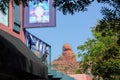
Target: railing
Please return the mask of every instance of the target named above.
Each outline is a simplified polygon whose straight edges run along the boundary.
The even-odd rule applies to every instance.
[[[25,31],[26,39],[26,43],[27,47],[29,47],[34,54],[45,64],[50,66],[51,64],[51,46],[45,42],[33,35],[27,31]]]

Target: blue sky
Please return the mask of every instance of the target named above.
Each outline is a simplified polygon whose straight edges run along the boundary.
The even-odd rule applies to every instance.
[[[96,2],[95,2],[88,7],[88,11],[84,12],[80,12],[73,15],[67,14],[69,15],[63,15],[61,11],[56,10],[56,27],[40,28],[35,28],[27,29],[28,31],[36,36],[47,43],[51,45],[52,49],[51,53],[51,57],[52,61],[57,58],[58,58],[58,56],[62,54],[62,48],[65,43],[69,43],[71,45],[73,52],[77,55],[78,52],[77,47],[78,46],[84,44],[84,43],[88,38],[92,38],[93,37],[91,31],[91,27],[94,27],[97,23],[98,20],[102,18],[102,16],[100,12],[101,6],[100,4],[96,4]],[[77,58],[77,62],[79,59],[80,58]]]

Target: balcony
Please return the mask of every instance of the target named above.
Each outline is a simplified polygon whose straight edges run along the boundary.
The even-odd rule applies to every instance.
[[[34,54],[38,57],[41,62],[48,66],[48,76],[49,80],[73,80],[75,79],[71,77],[66,75],[67,74],[63,74],[62,72],[55,71],[57,70],[52,70],[51,67],[51,46],[45,42],[33,35],[27,31],[26,31],[25,35],[26,33],[26,44],[27,46],[33,53]]]
[[[27,31],[25,32],[26,38],[26,44],[27,46],[33,53],[34,54],[38,57],[40,61],[48,66],[52,65],[51,64],[51,46],[42,40],[38,38],[32,34]]]

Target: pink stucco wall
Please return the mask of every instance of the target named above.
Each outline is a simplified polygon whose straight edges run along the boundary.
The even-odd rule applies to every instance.
[[[88,76],[90,75],[84,74],[72,74],[68,76],[72,77],[76,80],[93,80],[92,77]]]
[[[13,13],[14,15],[13,11],[14,13],[13,8],[13,1],[11,0],[9,0],[9,8],[8,12],[9,10],[8,21],[8,26],[6,26],[0,23],[0,29],[5,31],[12,35],[13,36],[20,39],[23,43],[27,42],[25,41],[25,37],[23,28],[22,23],[23,25],[23,16],[22,18],[23,14],[23,10],[22,3],[21,1],[20,8],[20,26],[21,24],[20,29],[20,33],[17,33],[13,31],[13,27],[14,23],[13,25],[14,21],[13,20],[14,18]]]

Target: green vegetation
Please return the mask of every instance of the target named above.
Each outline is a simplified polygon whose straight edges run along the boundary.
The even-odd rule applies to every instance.
[[[103,19],[99,21],[97,25],[96,26],[92,28],[92,32],[94,37],[93,39],[89,39],[82,45],[78,46],[78,50],[79,50],[78,56],[81,58],[80,65],[80,70],[77,70],[76,73],[86,73],[94,76],[95,80],[102,80],[100,79],[107,80],[120,80],[120,0],[96,0],[99,1],[102,3],[106,3],[112,7],[113,8],[107,7],[109,8],[105,7],[104,6],[101,10],[102,15],[103,13]]]
[[[0,11],[2,11],[2,13],[6,14],[6,12],[5,12],[8,7],[8,2],[12,0],[0,0]],[[28,0],[13,0],[12,2],[16,4],[16,5],[20,5],[22,1],[24,7],[27,6],[28,6],[27,3]],[[39,1],[43,1],[41,0],[36,0]]]
[[[75,14],[75,12],[78,12],[83,11],[81,12],[87,11],[87,7],[89,7],[89,5],[96,1],[97,1],[97,3],[107,4],[116,8],[116,13],[118,11],[120,7],[119,4],[120,4],[120,0],[53,0],[55,1],[54,5],[56,8],[58,10],[62,12],[63,12],[64,15],[69,14]],[[106,14],[105,10],[106,11],[108,12],[107,14],[109,14],[109,16],[105,15],[108,17],[112,17],[111,16],[111,13],[115,13],[115,12],[114,12],[108,8],[104,7],[102,9],[102,13],[105,14]],[[110,12],[111,12],[110,14],[109,11]]]
[[[86,73],[94,76],[95,79],[100,80],[101,78],[105,80],[119,80],[120,78],[120,0],[97,0],[98,3],[102,3],[110,6],[112,7],[102,7],[101,12],[103,15],[103,19],[99,21],[97,25],[93,28],[92,27],[92,32],[94,37],[93,39],[89,39],[82,45],[78,46],[79,53],[78,54],[80,58],[81,56],[80,66],[80,70],[77,70],[76,73]],[[55,0],[54,6],[59,10],[63,12],[64,15],[69,14],[75,14],[75,12],[86,11],[90,4],[94,2],[96,0]],[[15,1],[17,0],[13,0]]]
[[[107,7],[102,7],[101,12],[103,15],[103,19],[99,21],[97,25],[93,28],[92,27],[92,32],[94,37],[93,39],[89,39],[82,45],[78,46],[78,50],[79,50],[78,56],[81,58],[80,65],[80,70],[77,70],[76,73],[85,73],[95,76],[93,77],[97,80],[103,79],[104,80],[120,80],[120,0],[97,0],[98,3],[108,4],[108,5],[112,7],[113,8]],[[54,6],[59,10],[63,12],[63,14],[73,14],[76,12],[83,11],[83,12],[87,10],[87,8],[91,3],[95,1],[96,0],[55,0]],[[5,13],[5,9],[9,6],[5,3],[8,3],[9,0],[0,0],[0,10],[4,13]],[[26,1],[28,0],[13,0],[15,4],[19,5],[21,1],[24,3],[24,6],[27,5]]]
[[[89,39],[83,44],[85,45],[82,45],[78,46],[79,53],[79,57],[83,58],[82,59],[80,63],[81,63],[80,68],[81,66],[81,73],[86,73],[93,74],[95,76],[99,76],[103,78],[105,80],[115,80],[120,77],[119,74],[120,76],[120,47],[117,43],[118,39],[118,36],[116,36],[116,32],[115,34],[112,30],[104,30],[101,32],[96,32],[94,27],[92,30],[93,36],[94,34],[94,39]],[[103,33],[105,34],[103,37]],[[109,26],[109,23],[108,24]]]
[[[94,76],[95,79],[100,80],[100,79],[107,80],[119,80],[120,78],[120,42],[120,0],[97,0],[98,3],[101,3],[109,5],[111,7],[102,7],[101,12],[103,15],[103,19],[98,22],[98,26],[97,24],[93,29],[92,27],[92,32],[94,37],[93,39],[89,39],[82,45],[78,46],[78,50],[79,50],[78,56],[81,58],[80,65],[80,69],[75,72],[78,73],[86,73]],[[58,10],[62,11],[64,15],[69,14],[75,14],[75,12],[84,11],[82,12],[86,11],[90,4],[96,0],[56,0],[55,5]]]

